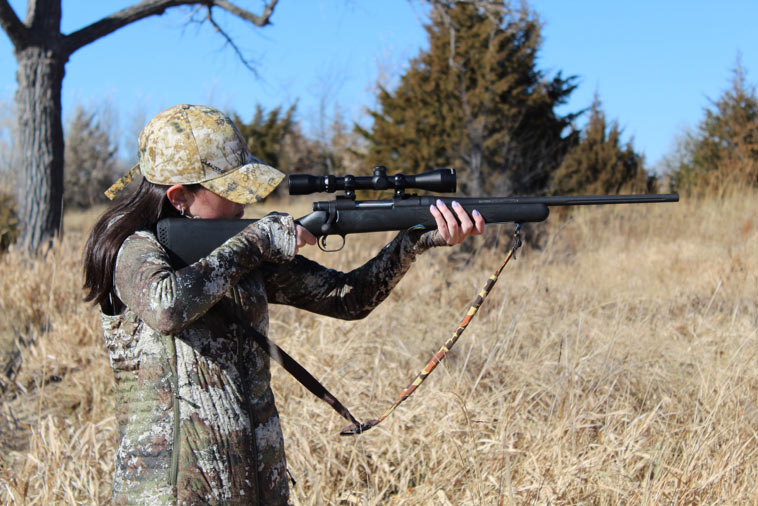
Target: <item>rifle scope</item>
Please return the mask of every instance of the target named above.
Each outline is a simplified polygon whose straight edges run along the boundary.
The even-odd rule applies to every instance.
[[[320,176],[305,174],[292,174],[288,176],[289,194],[294,195],[304,195],[319,192],[332,193],[336,191],[344,190],[347,197],[354,197],[355,190],[381,190],[394,189],[396,196],[402,196],[405,189],[419,189],[441,193],[454,193],[456,189],[456,176],[454,168],[442,168],[415,175],[406,175],[399,173],[389,177],[384,166],[373,167],[373,176],[358,177],[350,175],[340,177],[332,175]]]

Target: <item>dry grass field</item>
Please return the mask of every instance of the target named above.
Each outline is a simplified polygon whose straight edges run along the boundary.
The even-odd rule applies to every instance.
[[[274,364],[274,384],[286,437],[289,466],[297,482],[291,498],[294,505],[758,504],[758,192],[737,192],[721,199],[685,199],[677,204],[577,209],[570,220],[549,219],[538,248],[526,246],[506,268],[492,294],[455,347],[424,385],[380,426],[357,438],[337,435],[346,423]],[[81,249],[91,216],[67,216],[67,235],[40,260],[28,260],[13,251],[0,257],[0,339],[2,355],[0,426],[0,502],[7,504],[108,504],[116,440],[112,374],[102,340],[96,311],[81,302]],[[451,256],[452,249],[439,249],[423,255],[385,303],[363,321],[341,322],[282,307],[271,307],[271,337],[306,366],[361,419],[377,418],[453,331],[469,302],[505,255],[505,250]],[[346,250],[327,255],[312,248],[304,253],[336,268],[349,269],[360,264],[390,236],[350,236]]]

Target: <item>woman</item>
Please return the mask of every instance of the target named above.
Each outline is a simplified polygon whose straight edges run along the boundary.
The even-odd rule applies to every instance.
[[[484,220],[475,212],[473,221],[460,206],[453,206],[455,214],[441,203],[432,209],[438,231],[403,231],[374,258],[349,274],[331,270],[296,254],[299,247],[315,243],[316,238],[287,215],[270,215],[252,224],[195,264],[175,271],[155,236],[155,224],[162,218],[181,215],[198,219],[241,218],[246,204],[265,198],[284,176],[251,155],[242,136],[228,117],[214,108],[180,104],[156,115],[139,135],[139,164],[107,192],[111,196],[125,187],[139,169],[144,178],[137,192],[105,213],[95,225],[85,249],[85,298],[100,305],[104,334],[116,380],[117,409],[120,437],[113,487],[115,504],[287,504],[289,490],[281,429],[270,385],[269,358],[244,330],[248,324],[265,335],[268,329],[268,303],[285,304],[343,319],[363,318],[385,298],[419,253],[433,246],[460,243],[466,236],[483,233]]]

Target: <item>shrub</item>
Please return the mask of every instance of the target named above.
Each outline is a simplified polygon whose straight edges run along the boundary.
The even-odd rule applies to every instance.
[[[0,252],[4,251],[15,241],[19,234],[19,223],[16,206],[15,199],[12,195],[0,191]]]

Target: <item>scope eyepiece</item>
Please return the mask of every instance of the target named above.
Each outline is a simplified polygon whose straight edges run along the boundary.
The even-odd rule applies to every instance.
[[[454,193],[456,189],[456,174],[454,168],[442,168],[414,175],[406,175],[399,173],[389,177],[386,173],[386,167],[378,166],[373,169],[374,175],[365,177],[348,175],[340,177],[332,175],[322,176],[316,176],[308,174],[292,174],[288,176],[289,195],[303,195],[320,192],[332,193],[336,191],[345,191],[348,196],[354,195],[354,190],[382,190],[393,189],[398,196],[402,196],[405,189],[418,189],[441,193]]]

